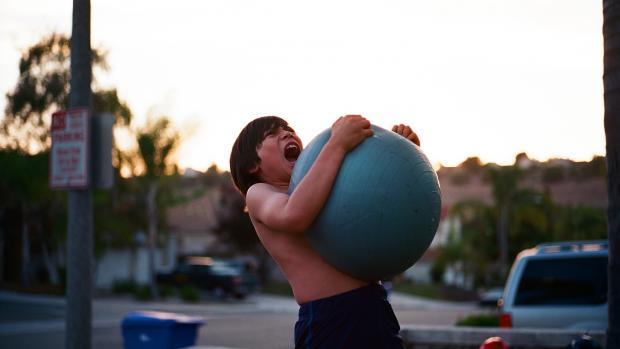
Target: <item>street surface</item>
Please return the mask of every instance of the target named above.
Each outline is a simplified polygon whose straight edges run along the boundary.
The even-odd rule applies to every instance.
[[[96,298],[93,303],[93,349],[122,349],[121,321],[127,312],[139,310],[155,310],[201,316],[206,319],[206,324],[200,328],[196,349],[242,348],[247,349],[283,349],[292,347],[293,327],[297,317],[298,306],[292,298],[266,295],[253,295],[242,301],[231,300],[225,301],[210,301],[193,304],[182,303],[175,300],[159,302],[140,302],[127,298]],[[64,348],[64,329],[65,301],[62,297],[32,296],[0,291],[0,347],[7,349]],[[453,303],[427,300],[400,294],[393,294],[391,300],[393,307],[401,325],[410,324],[451,325],[458,319],[482,310],[472,303]]]

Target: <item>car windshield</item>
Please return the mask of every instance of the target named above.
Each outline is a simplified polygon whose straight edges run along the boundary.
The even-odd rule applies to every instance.
[[[515,305],[591,305],[602,304],[606,303],[607,287],[607,256],[602,256],[592,257],[549,259],[532,259],[527,262],[516,296]]]

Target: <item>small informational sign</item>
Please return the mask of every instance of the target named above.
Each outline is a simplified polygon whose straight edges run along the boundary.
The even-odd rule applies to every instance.
[[[89,144],[90,131],[89,118],[89,110],[86,108],[77,108],[64,111],[55,112],[52,116],[51,134],[52,144],[50,162],[50,186],[54,189],[86,189],[89,185],[89,157],[90,153]]]

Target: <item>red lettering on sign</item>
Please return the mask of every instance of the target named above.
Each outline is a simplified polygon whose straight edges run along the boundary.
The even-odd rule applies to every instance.
[[[61,112],[62,113],[54,113],[52,116],[52,130],[61,130],[65,129],[66,125],[65,118],[65,114]]]

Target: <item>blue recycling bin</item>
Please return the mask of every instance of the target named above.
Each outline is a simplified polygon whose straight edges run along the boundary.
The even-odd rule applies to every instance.
[[[173,313],[150,311],[138,311],[127,314],[122,321],[122,333],[124,345],[124,349],[173,349],[194,346],[196,342],[198,328],[206,322],[204,318]]]

